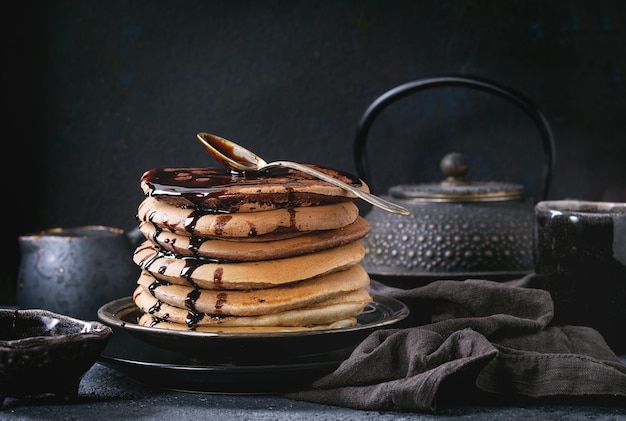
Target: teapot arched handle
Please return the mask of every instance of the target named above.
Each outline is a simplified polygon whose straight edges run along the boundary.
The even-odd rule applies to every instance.
[[[360,120],[354,144],[354,156],[359,177],[371,187],[371,179],[366,150],[366,142],[369,131],[374,121],[383,110],[393,102],[411,94],[425,89],[438,87],[455,86],[478,89],[490,93],[508,100],[523,110],[531,119],[539,130],[543,143],[543,148],[545,155],[543,171],[543,188],[542,201],[547,198],[550,187],[555,157],[555,146],[552,132],[546,119],[539,109],[527,98],[520,93],[491,81],[473,76],[449,75],[442,75],[422,78],[397,86],[378,97],[367,109]]]

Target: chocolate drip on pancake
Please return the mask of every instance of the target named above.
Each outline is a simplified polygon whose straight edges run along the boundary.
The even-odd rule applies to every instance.
[[[158,197],[161,201],[179,206],[201,209],[206,212],[221,213],[235,213],[245,211],[255,211],[288,207],[315,206],[355,199],[352,195],[337,187],[295,170],[278,168],[258,173],[233,173],[226,169],[217,167],[200,167],[196,168],[157,168],[146,171],[141,178],[141,186],[146,196]],[[356,176],[336,170],[311,164],[304,164],[359,188],[368,189]]]
[[[200,295],[200,291],[195,287],[187,296],[184,301],[185,302],[185,306],[189,311],[185,320],[188,327],[192,327],[201,321],[205,314],[197,311],[195,304]]]
[[[287,207],[256,212],[244,212],[225,215],[186,208],[165,203],[154,197],[148,197],[139,204],[137,217],[140,222],[149,222],[167,231],[186,236],[194,236],[233,239],[249,239],[266,235],[270,235],[279,238],[286,238],[300,235],[305,232],[320,230],[337,229],[353,223],[358,217],[358,208],[352,200],[317,206]]]

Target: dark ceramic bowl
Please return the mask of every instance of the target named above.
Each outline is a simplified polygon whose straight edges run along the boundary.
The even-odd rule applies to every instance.
[[[50,311],[37,309],[27,310],[0,309],[0,406],[6,397],[24,397],[51,393],[64,400],[70,400],[77,397],[80,380],[85,373],[96,361],[104,349],[112,333],[112,329],[98,322],[85,321],[58,314]]]

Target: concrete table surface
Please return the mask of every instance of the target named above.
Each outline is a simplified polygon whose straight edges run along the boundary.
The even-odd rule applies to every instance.
[[[390,420],[394,419],[411,420],[452,419],[475,420],[536,420],[626,420],[626,408],[576,405],[549,405],[516,407],[506,406],[469,406],[445,408],[434,414],[364,411],[297,401],[274,395],[249,395],[194,393],[151,388],[130,378],[123,372],[97,362],[83,377],[79,386],[78,398],[67,403],[61,402],[52,395],[45,395],[22,399],[6,398],[0,410],[0,420],[83,420],[101,419],[114,420],[121,419],[218,420],[299,420]],[[620,358],[626,365],[626,354]]]

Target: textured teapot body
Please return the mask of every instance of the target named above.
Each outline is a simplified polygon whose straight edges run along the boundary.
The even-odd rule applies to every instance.
[[[371,226],[370,233],[361,241],[367,250],[362,265],[372,275],[411,277],[456,277],[477,276],[484,274],[517,275],[533,271],[533,204],[521,201],[462,203],[436,203],[388,198],[410,209],[411,214],[407,216],[392,215],[374,208],[365,216]]]
[[[365,217],[371,227],[369,234],[361,240],[366,250],[362,265],[373,278],[386,283],[411,279],[461,279],[465,278],[508,279],[530,273],[534,268],[533,242],[534,230],[534,202],[525,199],[522,185],[494,182],[471,182],[464,178],[470,167],[460,153],[450,153],[442,160],[440,166],[445,177],[442,182],[401,185],[390,188],[385,198],[409,209],[411,215],[404,216],[391,214],[372,207]],[[440,75],[414,80],[391,89],[372,102],[360,120],[354,144],[355,160],[359,177],[368,185],[372,185],[366,150],[367,137],[374,121],[390,104],[411,94],[438,87],[459,87],[479,90],[506,100],[516,106],[530,118],[538,130],[543,144],[544,158],[542,200],[547,197],[550,185],[554,158],[554,142],[548,122],[530,100],[514,90],[480,78],[462,75]]]

